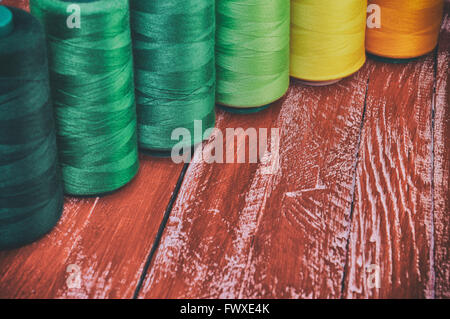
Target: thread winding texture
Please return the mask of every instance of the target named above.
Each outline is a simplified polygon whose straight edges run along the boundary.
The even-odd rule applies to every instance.
[[[52,106],[50,102],[48,71],[44,32],[38,21],[26,12],[10,7],[13,17],[14,28],[11,33],[0,38],[0,249],[12,248],[31,242],[48,232],[57,222],[62,212],[63,196],[57,157],[55,130]]]
[[[291,0],[291,61],[290,72],[291,76],[308,81],[326,81],[339,79],[351,75],[360,69],[366,61],[364,41],[365,43],[365,36],[367,0],[362,0]]]
[[[173,130],[179,128],[187,129],[192,134],[190,144],[198,144],[202,139],[195,140],[194,127],[194,120],[202,121],[203,132],[209,128],[214,127],[215,119],[215,82],[214,37],[215,26],[214,1],[210,0],[169,0],[161,1],[131,0],[131,19],[134,49],[139,144],[141,148],[156,151],[168,151],[178,142],[171,139]]]
[[[366,36],[366,45],[367,51],[373,54],[385,57],[403,59],[419,57],[432,51],[436,46],[438,42],[439,32],[443,14],[444,0],[369,0],[369,4],[376,5],[379,7],[379,15],[380,23],[379,28],[368,28]],[[368,13],[375,14],[375,11]]]
[[[216,42],[216,58],[217,84],[216,97],[218,103],[228,106],[244,108],[257,107],[273,102],[283,96],[289,87],[289,37],[290,5],[289,0],[217,0],[216,15],[217,19]]]
[[[44,24],[47,35],[52,92],[57,122],[57,135],[65,192],[74,195],[93,195],[106,193],[116,190],[131,180],[138,170],[138,159],[131,38],[129,23],[129,8],[127,0],[102,0],[77,2],[80,9],[80,28],[69,28],[67,22],[69,15],[68,6],[72,4],[62,0],[31,0],[31,12]]]

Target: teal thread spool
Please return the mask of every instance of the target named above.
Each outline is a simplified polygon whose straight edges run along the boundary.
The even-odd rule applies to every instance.
[[[131,38],[129,23],[129,6],[127,0],[31,0],[31,12],[45,25],[49,55],[51,83],[57,121],[57,133],[65,192],[76,196],[96,196],[110,193],[127,184],[136,175],[138,168],[137,140]],[[72,14],[76,15],[75,5],[79,7],[79,27],[69,27],[68,22]]]
[[[179,142],[171,140],[171,135],[174,129],[181,128],[187,129],[192,137],[187,146],[198,144],[203,140],[195,137],[194,130],[194,120],[202,121],[202,136],[208,128],[215,127],[215,70],[214,55],[215,3],[211,0],[168,0],[164,1],[130,0],[131,18],[135,63],[136,94],[138,115],[138,129],[140,149],[152,156],[170,156],[170,149]]]
[[[57,156],[55,131],[52,106],[50,102],[47,56],[45,46],[45,37],[41,26],[36,19],[23,10],[0,6],[0,250],[18,247],[36,240],[52,229],[61,216],[63,205],[63,195]]]

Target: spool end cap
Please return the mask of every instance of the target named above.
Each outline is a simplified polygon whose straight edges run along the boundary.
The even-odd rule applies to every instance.
[[[13,30],[13,17],[12,13],[10,9],[4,6],[0,5],[0,37],[5,37],[10,34]]]

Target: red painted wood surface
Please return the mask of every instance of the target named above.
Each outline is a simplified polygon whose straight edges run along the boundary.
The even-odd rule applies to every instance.
[[[354,168],[367,83],[367,68],[337,85],[324,88],[310,88],[293,81],[286,98],[263,113],[249,116],[237,116],[219,112],[218,127],[223,131],[228,127],[281,128],[280,169],[272,174],[264,174],[264,164],[191,164],[173,210],[160,246],[140,297],[190,297],[215,298],[276,297],[281,298],[340,297],[348,233]]]
[[[199,297],[204,298],[271,297],[282,298],[351,297],[418,298],[435,296],[433,181],[433,96],[435,59],[432,55],[411,63],[398,65],[369,61],[359,75],[359,84],[369,77],[368,88],[358,95],[358,85],[349,80],[330,89],[304,89],[293,85],[279,112],[249,120],[226,116],[219,124],[220,128],[235,127],[236,123],[245,127],[281,127],[283,134],[281,145],[281,173],[275,176],[262,175],[258,166],[231,166],[199,164],[191,166],[174,208],[158,253],[147,276],[141,297]],[[358,141],[359,120],[352,113],[362,110],[364,92],[368,94],[360,147]],[[371,288],[368,282],[372,270],[379,271],[380,287]],[[342,111],[339,107],[348,103],[347,99],[357,104]],[[352,185],[352,168],[357,162],[356,179]],[[354,190],[354,207],[350,206]],[[444,267],[448,260],[440,260]],[[448,187],[442,190],[448,194]]]
[[[450,192],[450,112],[448,102],[449,72],[449,4],[443,26],[438,53],[408,64],[396,65],[370,61],[360,72],[336,85],[322,88],[306,87],[294,81],[286,97],[264,112],[252,115],[236,115],[218,111],[218,128],[281,128],[279,167],[270,163],[242,164],[219,164],[191,163],[178,194],[172,194],[183,168],[167,160],[143,158],[140,174],[132,183],[115,194],[102,198],[83,199],[67,198],[63,217],[55,230],[36,243],[20,249],[0,253],[0,298],[131,298],[144,275],[143,287],[139,291],[139,298],[191,298],[240,297],[309,298],[450,297]],[[178,195],[160,243],[147,272],[145,266],[171,195]],[[80,268],[80,288],[70,288],[69,264]],[[370,264],[380,271],[380,289],[370,287]],[[28,8],[28,0],[2,0],[2,4]],[[210,150],[217,135],[213,135],[204,148]],[[245,137],[241,133],[237,142],[242,147]],[[277,154],[272,144],[271,154]]]
[[[443,24],[437,59],[437,71],[434,124],[434,206],[435,254],[434,267],[435,265],[436,295],[437,298],[450,298],[450,104],[449,92],[450,86],[449,72],[450,56],[450,1],[447,1],[446,16]]]
[[[367,108],[361,140],[360,156],[357,169],[354,208],[348,254],[344,297],[381,297],[385,298],[402,297],[433,297],[432,242],[433,230],[432,207],[432,127],[432,102],[434,78],[434,57],[430,54],[427,58],[406,64],[389,64],[371,61],[367,66],[371,69],[367,97]],[[378,269],[381,279],[380,285],[378,289],[368,284],[369,275]]]

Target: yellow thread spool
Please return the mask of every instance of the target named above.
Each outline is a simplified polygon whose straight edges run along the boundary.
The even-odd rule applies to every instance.
[[[432,51],[437,45],[441,22],[443,14],[444,0],[369,0],[368,21],[373,19],[374,25],[378,18],[378,27],[368,27],[366,37],[366,48],[369,53],[384,57],[398,59],[406,59],[420,57]]]
[[[302,80],[311,85],[325,85],[334,83],[358,71],[364,64],[366,60],[364,43],[366,22],[367,1],[363,0],[291,0],[291,61],[290,72],[291,76]]]

